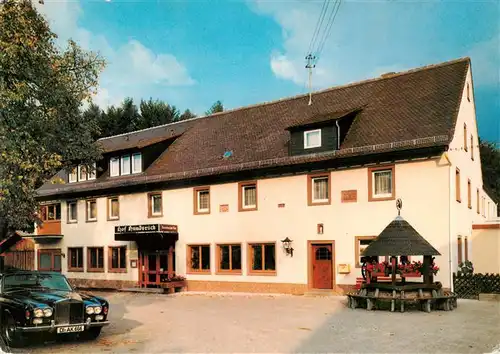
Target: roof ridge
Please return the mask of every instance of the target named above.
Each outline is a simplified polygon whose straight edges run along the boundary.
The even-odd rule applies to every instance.
[[[470,61],[470,57],[462,57],[456,59],[434,64],[430,64],[400,72],[395,73],[385,77],[381,76],[377,77],[349,83],[337,86],[325,88],[321,90],[313,91],[311,95],[321,94],[354,86],[362,85],[378,81],[387,80],[397,77],[410,74],[421,71],[429,70],[455,64],[464,61]],[[257,103],[246,106],[229,109],[224,111],[192,118],[180,121],[173,122],[161,125],[134,131],[101,138],[96,141],[98,141],[143,132],[148,130],[152,130],[185,122],[204,118],[220,116],[230,113],[244,110],[266,105],[269,105],[302,98],[306,98],[310,95],[308,93],[290,96],[274,100]]]

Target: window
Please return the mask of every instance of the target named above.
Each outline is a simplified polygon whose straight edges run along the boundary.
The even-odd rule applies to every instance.
[[[93,164],[90,170],[87,175],[88,180],[92,180],[96,179],[96,163],[93,163]]]
[[[470,137],[471,153],[471,159],[474,160],[474,139],[472,133]]]
[[[463,258],[462,249],[462,238],[459,236],[457,239],[457,261],[459,266],[460,264],[461,262],[462,264],[462,256]]]
[[[76,167],[72,169],[68,176],[69,183],[72,183],[77,182],[78,174],[77,168]]]
[[[456,186],[456,200],[457,202],[461,202],[461,198],[460,183],[460,171],[457,167],[456,172],[456,176],[455,180]]]
[[[467,153],[468,150],[467,137],[468,136],[467,131],[467,126],[465,122],[464,125],[464,149]]]
[[[361,268],[363,261],[362,257],[363,259],[362,253],[367,246],[377,237],[375,236],[356,236],[355,239],[355,267],[357,268]]]
[[[126,246],[121,246],[117,247],[109,247],[109,271],[112,272],[126,272],[127,268],[126,263]]]
[[[67,202],[67,222],[70,223],[76,223],[77,221],[77,201],[70,201],[72,202]]]
[[[217,269],[219,273],[224,273],[241,274],[242,267],[241,264],[241,244],[230,244],[228,245],[218,245]]]
[[[321,146],[321,129],[316,129],[318,130],[305,131],[304,134],[304,147],[305,149],[319,147]]]
[[[464,241],[464,257],[465,261],[468,261],[469,260],[468,255],[468,238],[469,237],[465,236]]]
[[[468,208],[471,209],[472,209],[471,188],[471,181],[472,180],[468,179]]]
[[[249,244],[248,248],[249,260],[248,274],[267,274],[276,275],[276,248],[275,243],[265,243],[263,244]]]
[[[86,181],[87,179],[87,171],[85,166],[78,165],[78,177],[79,181]]]
[[[108,214],[108,220],[118,220],[119,218],[119,197],[110,197],[107,199],[108,203],[108,210],[107,208]]]
[[[470,85],[471,84],[467,83],[467,99],[470,103]]]
[[[110,175],[111,177],[118,176],[120,175],[120,171],[119,160],[118,158],[111,158],[110,161]]]
[[[257,210],[257,182],[246,182],[242,183],[239,183],[239,211],[244,211]]]
[[[210,274],[211,263],[210,254],[210,245],[188,245],[188,257],[187,255],[188,262],[188,271],[191,272],[202,273],[206,273]]]
[[[93,221],[97,221],[97,206],[95,198],[94,200],[87,200],[86,203],[86,221],[89,222]]]
[[[90,272],[104,272],[104,248],[102,247],[88,247],[87,250],[87,271]]]
[[[194,214],[209,214],[210,212],[210,189],[207,187],[201,187],[199,188],[194,188]]]
[[[477,199],[477,214],[480,214],[480,194],[479,189],[478,187],[476,193],[477,197],[476,197]]]
[[[485,208],[485,200],[486,200],[484,196],[482,198],[482,203],[481,207],[482,213],[482,215],[484,218],[486,213]]]
[[[391,200],[395,199],[395,166],[390,166],[386,167],[368,168],[369,193],[368,197],[370,202],[371,201]]]
[[[149,193],[148,196],[148,217],[158,217],[162,216],[162,196],[161,192],[158,192],[154,193]]]
[[[43,222],[52,221],[60,221],[61,219],[61,206],[59,202],[58,204],[42,205],[40,208],[40,217]]]
[[[130,155],[125,155],[121,157],[121,175],[126,175],[130,174],[131,170],[131,166]]]
[[[308,177],[308,187],[307,185],[308,204],[309,206],[314,205],[321,205],[330,204],[330,174],[310,175]]]
[[[76,247],[72,248],[68,248],[68,271],[73,271],[82,272],[83,270],[83,248],[81,247]]]
[[[48,271],[61,272],[61,253],[60,249],[38,249],[38,270],[43,271]]]
[[[132,155],[132,172],[133,174],[142,172],[142,157],[141,153],[135,153],[133,154]]]

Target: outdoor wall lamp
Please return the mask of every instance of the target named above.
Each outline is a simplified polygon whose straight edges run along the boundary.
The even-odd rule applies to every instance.
[[[293,250],[294,250],[291,246],[291,245],[293,241],[287,237],[283,240],[281,240],[284,249],[287,255],[290,255],[292,258],[293,256]]]

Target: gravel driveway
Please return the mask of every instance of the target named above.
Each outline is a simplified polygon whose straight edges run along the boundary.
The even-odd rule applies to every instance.
[[[110,315],[112,324],[104,329],[100,338],[93,342],[38,343],[17,352],[32,353],[237,353],[303,352],[382,353],[491,353],[500,343],[500,303],[461,300],[454,312],[416,312],[396,313],[346,309],[344,297],[322,297],[251,295],[193,294],[189,293],[170,295],[118,293],[98,293],[111,301]]]

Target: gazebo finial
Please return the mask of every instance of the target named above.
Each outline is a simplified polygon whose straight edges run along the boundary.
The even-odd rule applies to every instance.
[[[398,198],[396,202],[396,206],[398,210],[398,217],[400,214],[400,212],[402,208],[402,202],[401,198]]]

